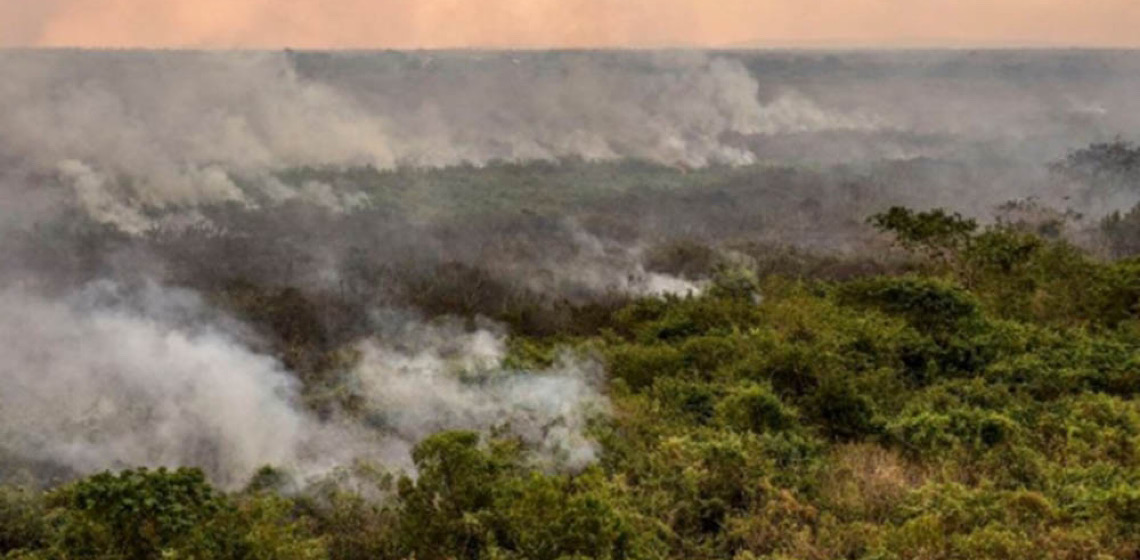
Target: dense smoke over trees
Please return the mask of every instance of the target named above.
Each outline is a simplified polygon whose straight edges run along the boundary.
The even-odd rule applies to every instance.
[[[269,557],[731,557],[913,557],[931,535],[954,529],[961,538],[936,545],[961,557],[987,557],[1048,542],[1057,550],[1132,554],[1134,455],[1138,426],[1133,375],[1140,192],[1136,54],[1111,52],[799,53],[528,53],[118,52],[0,51],[0,127],[0,326],[0,481],[51,493],[0,492],[0,548],[63,553],[80,541],[96,556],[200,555],[222,549]],[[137,492],[177,507],[182,516],[114,509]],[[1092,494],[1067,495],[1068,481],[1108,468]],[[950,519],[942,501],[970,501],[978,519]],[[135,534],[132,515],[163,520],[165,529]],[[1033,511],[997,519],[1006,500]],[[58,524],[36,524],[45,509]]]

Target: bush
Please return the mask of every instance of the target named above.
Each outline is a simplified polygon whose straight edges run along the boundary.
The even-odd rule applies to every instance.
[[[944,262],[954,257],[956,253],[966,246],[972,233],[978,228],[974,220],[966,219],[956,213],[948,213],[941,209],[936,209],[924,212],[917,212],[901,207],[892,207],[888,211],[872,216],[868,221],[881,231],[892,233],[900,245],[909,250],[919,250],[927,256]]]
[[[16,487],[0,486],[0,557],[10,552],[23,549],[31,550],[43,546],[48,533],[48,527],[44,520],[45,506],[42,497],[37,491]]]
[[[857,392],[849,383],[837,380],[829,380],[820,386],[812,397],[809,405],[809,413],[821,426],[828,437],[840,441],[858,440],[879,434],[882,430],[882,424],[876,416],[872,399]]]
[[[635,345],[622,345],[607,350],[607,362],[611,375],[626,382],[631,389],[642,390],[651,386],[657,377],[676,377],[686,371],[684,355],[672,346],[660,345],[647,346]]]
[[[54,506],[63,508],[62,544],[68,552],[76,554],[111,555],[138,560],[160,557],[164,551],[188,546],[194,538],[194,533],[201,530],[228,505],[214,491],[200,470],[180,469],[176,471],[125,470],[120,474],[102,473],[80,481],[55,493],[50,500]]]
[[[721,424],[735,430],[748,431],[759,434],[771,431],[785,431],[797,426],[797,414],[795,410],[785,405],[768,387],[752,384],[746,384],[733,390],[718,404],[716,413]]]
[[[266,495],[257,495],[235,501],[215,491],[197,469],[179,469],[175,471],[126,470],[118,474],[102,473],[61,488],[49,496],[51,526],[45,542],[49,557],[85,557],[143,559],[166,557],[305,560],[318,560],[326,557],[325,545],[290,519],[291,505],[284,499]]]
[[[978,302],[970,293],[955,284],[938,279],[908,276],[899,278],[876,278],[851,282],[840,287],[839,300],[844,304],[875,308],[887,314],[903,317],[918,331],[927,334],[949,336],[973,330],[981,316]]]

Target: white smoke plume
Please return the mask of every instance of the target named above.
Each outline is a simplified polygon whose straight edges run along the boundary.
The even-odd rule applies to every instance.
[[[645,247],[639,244],[632,245],[594,235],[572,220],[567,220],[561,225],[569,235],[571,255],[559,254],[539,262],[537,267],[532,263],[501,263],[502,267],[511,270],[511,276],[526,279],[527,287],[539,293],[584,294],[623,294],[642,297],[681,296],[698,296],[706,289],[704,283],[645,269]]]
[[[124,296],[112,285],[100,285],[65,300],[51,300],[13,288],[0,292],[0,340],[5,340],[5,357],[0,362],[0,456],[56,465],[79,474],[135,466],[197,466],[205,469],[213,480],[226,487],[240,486],[261,466],[274,465],[308,478],[357,460],[373,461],[390,468],[408,468],[410,447],[437,430],[510,428],[556,467],[575,467],[593,460],[593,445],[584,434],[588,415],[604,411],[594,366],[568,363],[545,373],[501,372],[502,340],[482,331],[469,335],[405,326],[400,344],[416,344],[407,351],[379,342],[362,342],[363,358],[352,375],[359,380],[373,417],[386,419],[382,425],[344,416],[321,421],[300,405],[298,381],[275,360],[250,348],[239,325],[210,311],[190,292],[149,287],[140,294]]]
[[[10,51],[0,53],[0,249],[4,281],[38,288],[0,286],[0,457],[54,463],[79,473],[133,465],[199,465],[224,486],[239,485],[261,464],[277,464],[307,476],[361,458],[407,467],[409,447],[438,429],[512,430],[552,465],[581,466],[597,453],[585,427],[606,405],[595,363],[568,358],[546,372],[504,371],[503,335],[491,326],[475,331],[385,315],[363,341],[351,322],[342,330],[361,359],[341,373],[363,402],[364,419],[339,410],[320,418],[306,411],[296,376],[263,351],[252,335],[187,292],[156,288],[125,297],[108,297],[106,287],[65,295],[91,279],[152,277],[214,293],[232,280],[319,289],[361,306],[408,304],[376,289],[412,263],[429,278],[436,263],[474,263],[537,292],[565,297],[612,292],[640,295],[700,293],[700,284],[646,270],[641,246],[679,233],[714,240],[743,235],[829,248],[882,204],[939,205],[978,212],[1033,192],[1048,178],[1043,164],[1084,143],[1140,129],[1136,54],[952,54],[450,53],[272,53]],[[617,176],[615,209],[595,228],[560,228],[550,215],[576,212],[572,202],[515,221],[529,203],[489,217],[482,228],[445,227],[404,207],[454,193],[418,171],[384,175],[384,188],[400,189],[392,203],[345,175],[343,167],[401,168],[578,158],[589,160],[642,159],[679,168],[667,176]],[[169,212],[189,225],[218,209],[232,230],[186,236],[120,236],[73,218],[72,210],[131,234],[149,231]],[[1125,192],[1088,204],[1098,214],[1136,202]],[[774,162],[782,169],[752,168],[690,173],[693,167]],[[607,165],[586,177],[608,189]],[[359,277],[347,274],[350,255],[362,255]],[[525,179],[547,188],[537,171]],[[1079,188],[1062,185],[1059,201]],[[292,173],[303,166],[331,173]]]
[[[607,402],[598,390],[603,377],[598,364],[566,357],[550,371],[532,372],[506,371],[500,367],[505,354],[505,339],[500,335],[485,329],[467,333],[453,325],[433,326],[409,324],[393,337],[361,343],[362,360],[353,373],[359,381],[374,421],[406,441],[417,441],[440,430],[508,428],[537,451],[544,461],[572,468],[580,468],[593,461],[596,454],[595,444],[585,436],[590,417],[606,410]]]
[[[1016,164],[1018,197],[1023,183],[1040,183],[1040,177],[1026,174],[1077,146],[1131,132],[1138,126],[1137,59],[1129,53],[715,53],[685,52],[473,53],[105,52],[0,51],[0,197],[23,206],[33,206],[24,184],[29,173],[45,191],[44,175],[56,174],[56,188],[97,219],[134,231],[150,226],[154,210],[230,201],[252,206],[297,199],[339,211],[367,206],[369,193],[341,182],[284,182],[280,172],[295,167],[480,165],[497,160],[615,159],[636,158],[682,167],[761,162],[825,164],[930,158],[961,160],[968,168]],[[30,7],[26,17],[33,22],[48,12]]]
[[[337,192],[327,184],[286,185],[273,173],[299,166],[439,166],[505,160],[605,159],[638,158],[674,165],[743,164],[756,160],[751,151],[726,141],[725,134],[746,135],[871,127],[879,123],[865,115],[844,116],[827,111],[800,95],[786,93],[767,106],[760,101],[757,81],[738,60],[695,53],[659,54],[642,58],[583,55],[521,60],[502,55],[481,57],[413,56],[403,63],[342,55],[335,66],[306,65],[291,54],[268,52],[224,53],[0,52],[0,105],[11,109],[0,113],[0,152],[38,170],[58,170],[60,182],[92,216],[134,232],[145,225],[145,210],[232,201],[253,204],[298,198],[341,211],[367,203],[360,192]]]
[[[45,300],[29,294],[9,291],[0,296],[0,336],[7,346],[1,368],[6,387],[0,395],[1,446],[17,456],[57,463],[80,472],[135,465],[202,465],[221,482],[230,484],[263,464],[296,464],[305,445],[319,426],[290,403],[296,389],[292,378],[272,359],[251,352],[223,333],[210,330],[188,331],[157,318],[114,309],[83,309],[81,304]]]

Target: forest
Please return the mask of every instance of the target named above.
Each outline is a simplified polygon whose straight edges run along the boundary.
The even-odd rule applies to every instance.
[[[411,450],[414,476],[359,462],[302,483],[289,472],[267,464],[237,487],[220,489],[196,468],[135,468],[74,479],[56,487],[21,483],[12,475],[0,494],[0,548],[10,558],[992,558],[1125,558],[1139,553],[1140,410],[1134,396],[1140,388],[1140,262],[1132,260],[1137,212],[1111,215],[1098,225],[1099,252],[1069,242],[1065,216],[1026,201],[1005,205],[999,219],[984,226],[953,212],[892,207],[866,219],[884,243],[883,252],[836,257],[788,247],[755,248],[752,257],[692,241],[666,243],[650,251],[648,268],[698,282],[702,289],[682,294],[605,294],[553,302],[463,265],[443,263],[454,275],[431,271],[432,287],[410,274],[406,293],[428,316],[486,318],[510,326],[502,368],[540,372],[575,354],[603,363],[607,411],[590,416],[584,433],[597,443],[596,461],[555,469],[511,430],[445,430],[426,437]],[[339,346],[353,327],[350,314],[322,318],[330,306],[350,306],[352,289],[323,302],[296,287],[230,281],[204,284],[212,300],[264,333],[277,356],[301,377],[306,408],[365,412],[338,371],[356,357]],[[1065,166],[1078,173],[1093,157],[1102,173],[1126,173],[1135,168],[1130,144],[1076,151]],[[170,244],[176,241],[156,230],[147,243]],[[1124,149],[1123,162],[1105,157]]]
[[[1140,556],[1140,146],[1111,131],[1127,128],[1136,57],[1118,53],[700,54],[558,53],[344,54],[62,53],[0,53],[0,67],[40,96],[0,87],[0,103],[23,108],[22,116],[0,112],[0,225],[0,557],[8,559],[449,559],[1092,560]],[[960,80],[988,90],[986,100],[966,88],[927,100]],[[933,110],[941,106],[990,108],[973,113]]]

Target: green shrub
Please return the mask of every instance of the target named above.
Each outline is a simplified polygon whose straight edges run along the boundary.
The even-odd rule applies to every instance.
[[[871,397],[858,393],[850,383],[837,380],[829,380],[821,385],[817,391],[813,394],[807,407],[809,415],[820,424],[824,432],[830,438],[841,441],[858,440],[879,434],[882,430],[882,423],[876,415]]]
[[[906,276],[898,278],[875,278],[857,281],[842,285],[839,292],[840,301],[846,304],[876,308],[888,314],[901,316],[920,332],[927,334],[948,335],[972,329],[980,316],[979,304],[971,294],[959,286],[940,279]]]
[[[792,429],[798,424],[796,411],[783,403],[769,388],[762,385],[746,384],[732,390],[717,406],[716,414],[721,424],[730,428],[743,431],[749,431],[759,434],[773,431],[777,432]]]
[[[324,544],[291,519],[292,504],[283,498],[269,495],[255,495],[235,501],[215,491],[197,469],[181,469],[174,471],[127,470],[118,474],[102,473],[61,488],[49,496],[51,526],[45,549],[49,557],[80,557],[150,559],[163,557],[307,560],[319,560],[327,556]]]
[[[666,377],[657,379],[653,386],[653,396],[664,408],[663,412],[678,419],[685,424],[692,425],[706,425],[710,423],[716,414],[718,401],[723,391],[715,386],[707,383],[695,382]]]
[[[0,486],[0,557],[12,551],[21,550],[32,550],[43,546],[48,533],[48,527],[45,522],[45,506],[42,495],[37,491],[13,486]]]
[[[639,345],[621,345],[607,349],[607,363],[610,375],[625,382],[631,389],[642,390],[652,386],[654,380],[660,377],[675,377],[687,371],[684,355],[672,346],[662,345],[643,346]]]
[[[139,469],[124,471],[118,474],[102,473],[77,482],[56,492],[51,499],[53,505],[63,509],[63,519],[60,534],[63,548],[71,554],[106,554],[139,560],[160,557],[165,551],[187,546],[194,533],[199,531],[228,505],[206,481],[202,471],[182,468],[176,471]]]
[[[972,233],[978,228],[974,220],[964,218],[958,213],[948,213],[941,209],[919,212],[896,206],[883,213],[872,216],[868,221],[881,231],[892,233],[902,246],[911,250],[919,250],[934,258],[947,259],[966,245]]]

